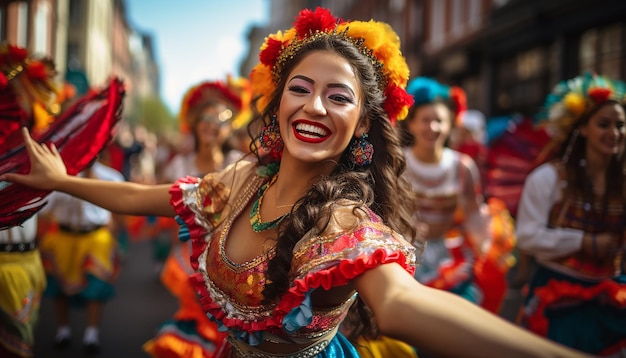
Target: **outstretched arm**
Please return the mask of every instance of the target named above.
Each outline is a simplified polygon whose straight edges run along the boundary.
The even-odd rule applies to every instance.
[[[36,143],[24,127],[23,132],[25,146],[30,158],[31,166],[31,172],[25,175],[10,173],[1,175],[0,180],[13,182],[44,190],[61,191],[90,202],[116,213],[130,215],[144,215],[175,216],[174,210],[169,203],[169,191],[170,185],[146,185],[128,182],[116,182],[77,177],[68,175],[62,159],[56,147]]]
[[[414,346],[444,357],[584,357],[585,355],[544,339],[497,316],[492,314],[456,295],[422,285],[397,264],[391,263],[368,271],[357,278],[354,283],[356,289],[374,313],[378,326],[383,334],[406,342]]]

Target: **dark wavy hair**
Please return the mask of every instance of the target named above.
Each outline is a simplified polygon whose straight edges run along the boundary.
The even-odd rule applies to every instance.
[[[593,192],[593,185],[585,169],[586,162],[585,151],[587,144],[587,140],[579,134],[579,127],[587,124],[592,117],[602,108],[607,105],[620,104],[626,111],[626,105],[610,100],[586,113],[580,118],[561,146],[555,154],[553,160],[562,161],[565,169],[566,180],[568,184],[564,190],[564,196],[572,196],[576,191],[580,191],[584,200],[588,202],[592,202]],[[621,152],[611,157],[605,176],[606,183],[605,185],[606,189],[602,201],[602,210],[607,211],[609,198],[622,198],[626,209],[626,161],[626,157],[624,147]],[[615,229],[619,232],[624,229],[621,227]]]
[[[376,72],[370,61],[350,42],[338,36],[321,36],[314,41],[306,43],[284,68],[278,84],[265,110],[250,123],[258,128],[269,124],[271,115],[277,112],[280,105],[280,100],[289,74],[304,57],[314,51],[332,51],[342,56],[351,64],[360,84],[360,92],[364,99],[361,120],[368,121],[370,126],[368,139],[374,147],[374,152],[371,166],[357,167],[347,159],[348,147],[343,154],[334,170],[310,188],[306,194],[295,204],[287,220],[283,220],[278,228],[278,237],[275,256],[269,261],[266,285],[263,292],[265,304],[275,302],[289,287],[293,278],[289,276],[294,245],[309,231],[323,220],[328,223],[329,214],[337,200],[346,199],[358,203],[362,207],[368,207],[381,217],[384,223],[401,234],[420,249],[422,244],[412,217],[414,210],[413,193],[403,174],[406,165],[397,133],[383,108],[384,95],[378,86]],[[353,338],[366,334],[373,337],[377,334],[370,315],[360,298],[352,311],[359,314],[349,316],[356,319],[350,326],[359,328],[353,331]],[[269,157],[260,155],[259,146],[259,133],[250,133],[253,139],[250,148],[260,163],[267,163]],[[260,125],[253,122],[262,121]]]

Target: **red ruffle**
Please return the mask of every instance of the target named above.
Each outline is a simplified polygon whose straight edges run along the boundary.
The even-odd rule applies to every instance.
[[[380,248],[370,255],[362,255],[353,260],[345,259],[338,264],[330,268],[310,273],[299,279],[295,280],[293,285],[283,296],[275,308],[271,317],[263,321],[246,321],[236,318],[228,317],[222,306],[213,300],[205,284],[202,274],[197,272],[190,276],[190,280],[204,310],[228,328],[234,328],[248,332],[264,331],[273,328],[282,329],[282,320],[292,309],[298,306],[303,302],[306,293],[312,289],[321,288],[328,289],[346,284],[352,279],[368,270],[387,263],[398,263],[412,275],[414,268],[400,251],[389,253],[384,249]],[[192,242],[191,264],[194,270],[198,270],[198,258],[204,251],[208,243],[202,239],[207,233],[205,229],[196,222],[195,214],[183,203],[183,194],[179,184],[198,184],[198,178],[188,177],[177,181],[170,190],[171,198],[170,202],[181,219],[187,224]]]
[[[45,131],[32,134],[36,142],[54,144],[58,149],[67,169],[68,174],[75,175],[90,165],[112,138],[115,126],[121,118],[122,108],[122,102],[125,92],[122,81],[117,78],[113,78],[107,87],[99,91],[93,91],[79,100],[71,107],[63,112]],[[0,190],[0,200],[3,204],[0,213],[0,229],[18,225],[29,218],[43,206],[43,200],[50,192],[30,188],[19,184],[12,184]],[[14,173],[25,174],[30,171],[30,164],[26,150],[22,143],[21,132],[17,131],[11,134],[3,145],[11,144],[16,146],[6,149],[0,159],[0,173]]]
[[[200,178],[189,176],[188,177],[179,179],[169,190],[170,196],[170,203],[179,217],[186,223],[192,243],[192,252],[190,260],[191,267],[194,271],[198,271],[198,256],[204,251],[207,244],[206,240],[199,240],[199,238],[203,238],[207,233],[206,229],[195,220],[195,214],[183,203],[183,194],[180,185],[183,184],[199,184]]]
[[[254,321],[250,322],[239,319],[227,317],[227,313],[223,309],[223,307],[213,301],[204,283],[202,275],[198,273],[192,275],[191,280],[199,295],[201,304],[205,310],[227,327],[249,332],[261,331],[273,328],[282,329],[282,320],[291,310],[301,304],[309,290],[321,287],[325,289],[345,285],[352,279],[370,269],[386,263],[396,262],[411,273],[413,267],[407,264],[406,257],[399,252],[389,254],[383,249],[378,249],[369,257],[364,255],[354,260],[344,260],[334,267],[309,274],[302,278],[295,281],[293,286],[281,299],[278,305],[274,308],[273,315],[267,320],[258,322]]]
[[[198,224],[195,219],[195,214],[183,203],[183,195],[180,184],[198,184],[200,179],[192,177],[187,177],[178,180],[171,188],[169,192],[171,196],[170,203],[173,207],[181,219],[187,224],[192,242],[191,265],[196,272],[190,276],[190,281],[195,290],[204,311],[208,313],[228,327],[237,327],[245,331],[260,331],[273,326],[278,326],[278,324],[272,320],[261,322],[247,322],[237,319],[228,318],[220,305],[214,302],[204,283],[204,279],[201,273],[197,272],[199,266],[198,261],[199,256],[203,253],[208,243],[204,240],[201,240],[207,233],[205,228]]]
[[[346,285],[352,279],[371,269],[387,263],[398,263],[412,275],[414,270],[413,266],[407,263],[406,257],[399,251],[388,253],[384,248],[376,249],[372,255],[362,255],[353,260],[343,259],[339,264],[328,269],[322,270],[305,275],[303,278],[295,280],[293,285],[282,298],[274,310],[274,316],[281,321],[291,310],[301,304],[304,299],[305,295],[309,290],[321,287],[326,290],[336,287]]]
[[[385,249],[378,249],[370,256],[362,255],[353,260],[343,260],[337,265],[327,269],[311,273],[300,279],[295,280],[293,285],[283,296],[275,308],[271,318],[261,322],[248,322],[238,319],[228,317],[221,306],[212,300],[200,274],[194,274],[191,279],[201,298],[201,303],[205,310],[219,320],[227,327],[249,332],[260,331],[276,328],[282,329],[283,318],[293,309],[302,303],[306,293],[312,289],[320,288],[329,289],[347,284],[352,279],[368,270],[384,264],[394,262],[399,264],[411,274],[414,269],[412,265],[408,264],[405,256],[400,252],[387,253]]]
[[[565,281],[550,280],[546,285],[535,290],[535,295],[538,300],[538,305],[532,315],[527,317],[527,322],[530,330],[544,336],[547,336],[548,326],[548,321],[544,314],[545,310],[550,306],[561,301],[571,301],[575,300],[586,301],[596,299],[608,305],[613,305],[622,309],[626,309],[626,286],[611,280],[605,280],[594,286],[588,287]]]

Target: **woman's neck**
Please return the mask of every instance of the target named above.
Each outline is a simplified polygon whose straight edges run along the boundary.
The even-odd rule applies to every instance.
[[[224,159],[223,153],[220,148],[210,145],[200,146],[196,152],[196,167],[203,172],[211,172],[215,171],[222,166]]]
[[[335,162],[321,163],[304,163],[283,157],[281,162],[277,182],[273,185],[275,192],[276,205],[282,205],[293,204],[299,199],[316,183],[324,176],[330,174],[336,166]]]
[[[587,150],[585,156],[585,169],[589,177],[593,180],[600,178],[604,179],[610,163],[610,157],[603,155],[599,155],[596,153]]]
[[[413,155],[420,161],[426,163],[439,163],[441,160],[443,155],[444,147],[435,146],[434,148],[425,148],[421,146],[417,145],[412,147],[412,151]]]

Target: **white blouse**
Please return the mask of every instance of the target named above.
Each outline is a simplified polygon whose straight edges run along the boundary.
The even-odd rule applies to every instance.
[[[534,255],[538,261],[550,266],[555,266],[549,261],[572,254],[581,249],[584,232],[580,230],[568,228],[549,228],[548,223],[550,212],[554,204],[561,199],[561,193],[564,183],[559,177],[556,167],[549,163],[540,166],[530,173],[525,182],[518,209],[516,231],[519,248]]]

